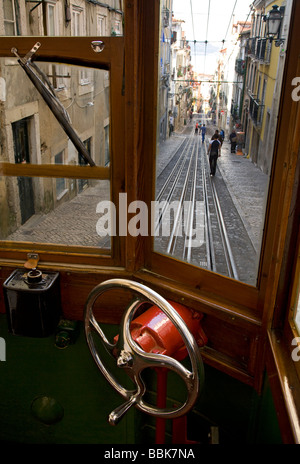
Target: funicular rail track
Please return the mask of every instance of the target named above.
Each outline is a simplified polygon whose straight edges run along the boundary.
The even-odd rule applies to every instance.
[[[212,271],[221,273],[238,280],[238,274],[233,255],[214,180],[210,175],[208,157],[205,143],[201,143],[201,138],[191,132],[183,141],[169,162],[160,175],[157,184],[159,188],[157,192],[155,206],[155,250],[162,253]]]

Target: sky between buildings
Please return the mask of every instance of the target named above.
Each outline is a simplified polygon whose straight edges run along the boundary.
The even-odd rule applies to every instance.
[[[216,61],[219,50],[226,46],[226,41],[230,41],[233,21],[250,21],[251,0],[173,0],[173,10],[175,19],[180,19],[185,21],[183,27],[187,39],[191,46],[192,61],[195,71],[212,75],[216,67]],[[223,46],[223,40],[225,41]]]

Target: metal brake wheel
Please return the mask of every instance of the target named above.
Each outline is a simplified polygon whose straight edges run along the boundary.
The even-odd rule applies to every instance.
[[[84,325],[87,343],[95,362],[99,369],[110,384],[126,401],[109,414],[109,421],[110,425],[116,425],[130,407],[134,406],[141,411],[150,415],[166,419],[173,419],[185,414],[193,407],[198,397],[204,374],[202,359],[196,341],[181,317],[169,303],[157,293],[142,284],[133,281],[122,279],[111,279],[96,286],[89,295],[85,306]],[[130,326],[136,312],[145,303],[151,303],[157,306],[167,315],[181,335],[190,358],[191,370],[186,369],[179,361],[166,355],[146,352],[133,340],[130,330]],[[164,367],[177,373],[185,382],[187,389],[187,397],[185,402],[176,409],[166,408],[158,408],[147,403],[143,398],[146,391],[146,387],[141,377],[142,371],[149,367],[153,368]],[[124,288],[133,292],[135,297],[123,315],[119,333],[118,340],[114,343],[109,342],[94,316],[93,311],[94,302],[105,292],[116,288]],[[118,367],[124,370],[136,386],[135,390],[129,390],[123,387],[107,369],[100,357],[95,345],[93,335],[96,332],[106,350],[114,359]]]

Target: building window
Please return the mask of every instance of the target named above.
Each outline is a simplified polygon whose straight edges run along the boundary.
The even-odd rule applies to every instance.
[[[56,181],[56,195],[58,201],[62,196],[63,196],[66,191],[66,180],[63,178],[57,178]],[[54,158],[54,161],[56,165],[60,165],[64,164],[64,151],[60,151]]]
[[[84,20],[84,10],[81,8],[73,4],[72,9],[72,36],[81,36],[85,35]]]
[[[106,167],[110,162],[110,158],[109,143],[109,125],[107,125],[104,127],[105,135],[105,161],[104,163]]]
[[[295,311],[295,315],[294,319],[295,325],[299,335],[300,335],[300,276],[298,279],[298,292],[296,304]]]
[[[72,35],[75,36],[82,36],[86,34],[84,23],[84,10],[81,8],[77,6],[73,5],[72,8]],[[79,72],[79,84],[82,85],[87,85],[91,83],[92,79],[92,75],[91,71],[87,68],[81,68]]]
[[[256,76],[257,70],[255,66],[254,68],[252,81],[251,83],[252,93],[254,93],[256,78]]]
[[[92,83],[92,70],[88,68],[81,68],[79,74],[79,84],[82,85],[87,85]]]
[[[15,4],[14,0],[3,0],[3,11],[4,21],[5,35],[8,36],[12,36],[17,35],[17,28],[16,17]]]
[[[114,24],[114,31],[115,35],[121,35],[121,22],[117,20],[116,20]]]
[[[256,96],[257,94],[257,98],[258,100],[260,95],[261,81],[261,77],[259,74],[258,78],[258,82]]]
[[[264,105],[266,93],[267,83],[267,81],[268,80],[264,79],[262,93],[261,100],[261,104]]]
[[[98,14],[97,17],[97,35],[100,36],[105,36],[106,34],[106,17],[102,15]]]
[[[252,65],[248,68],[250,68],[250,71],[248,75],[248,90],[252,89],[251,88],[251,84],[253,69],[253,65]]]
[[[58,35],[57,26],[58,23],[56,17],[56,12],[55,3],[47,3],[46,6],[46,35],[51,36],[53,36]]]
[[[61,90],[66,88],[69,87],[68,82],[70,83],[70,76],[68,67],[64,65],[58,65],[55,64],[51,65],[51,70],[52,74],[51,75],[53,88],[57,90]]]
[[[290,307],[290,322],[295,335],[299,337],[294,344],[300,346],[300,245],[298,244],[295,251],[295,269],[294,280],[292,285],[292,289]],[[299,243],[299,238],[298,241]]]
[[[86,179],[79,179],[77,184],[78,192],[79,193],[83,191],[88,185],[88,180]],[[83,142],[90,156],[91,154],[91,145],[92,139],[91,137],[89,138]],[[87,164],[85,160],[78,153],[78,163],[80,166],[84,166]]]

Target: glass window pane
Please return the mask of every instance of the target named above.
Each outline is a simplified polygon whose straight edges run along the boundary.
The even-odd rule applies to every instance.
[[[64,178],[57,178],[56,181],[56,198],[59,199],[63,196],[66,191],[66,182]],[[64,152],[62,151],[56,155],[55,156],[55,164],[63,164],[64,156]]]
[[[5,121],[3,134],[6,150],[1,153],[0,160],[13,163],[22,162],[34,164],[55,164],[55,156],[64,150],[63,164],[68,165],[86,164],[87,156],[98,166],[105,166],[109,157],[110,85],[109,71],[54,63],[45,63],[39,62],[32,70],[39,82],[43,79],[44,85],[41,94],[33,84],[15,58],[0,58],[0,65],[1,76],[5,84],[6,99],[2,103],[2,116]],[[51,107],[46,103],[45,98],[50,98]],[[88,138],[89,142],[88,150],[85,143]]]
[[[294,320],[297,330],[300,336],[300,295],[299,291],[300,287],[300,279],[299,277],[298,291],[298,295],[297,302],[295,310],[295,315]]]
[[[15,26],[14,22],[12,22],[6,21],[5,23],[5,27],[6,35],[15,35]]]
[[[3,0],[3,7],[4,19],[7,20],[14,20],[14,5],[13,0]]]
[[[3,13],[4,25],[5,35],[15,35],[16,33],[16,22],[15,11],[14,0],[4,0],[3,3]]]
[[[103,250],[111,250],[111,228],[113,224],[109,215],[115,212],[109,209],[110,189],[110,181],[87,180],[83,189],[80,179],[13,177],[2,177],[0,179],[0,209],[1,213],[0,232],[0,239],[8,241],[55,244],[59,245],[101,248]],[[58,161],[61,154],[58,154]]]
[[[55,9],[55,5],[49,4],[50,5],[46,5],[47,9],[47,35],[52,36],[56,35],[56,27]]]
[[[288,2],[281,8],[283,40],[271,41],[265,37],[261,23],[262,13],[266,14],[272,5],[261,11],[262,4],[254,6],[252,12],[247,0],[239,2],[231,1],[227,10],[203,8],[203,2],[183,0],[161,0],[160,42],[158,86],[158,105],[156,169],[156,206],[154,251],[251,285],[256,285],[260,256],[276,128],[292,2]],[[261,21],[254,26],[251,21],[258,16]],[[254,37],[251,31],[255,26],[257,33]]]
[[[300,336],[300,247],[298,246],[296,267],[295,274],[295,280],[293,286],[293,290],[291,306],[292,311],[291,314],[292,319],[294,324],[299,336]]]

